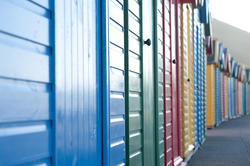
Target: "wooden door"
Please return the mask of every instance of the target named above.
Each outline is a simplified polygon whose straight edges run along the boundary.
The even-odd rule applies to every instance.
[[[139,1],[135,0],[124,1],[124,6],[125,18],[124,22],[125,40],[125,94],[126,126],[126,165],[137,166],[143,165],[148,166],[155,165],[156,162],[155,157],[155,129],[154,86],[154,73],[153,69],[154,65],[153,50],[152,39],[153,41],[153,1],[151,0]]]

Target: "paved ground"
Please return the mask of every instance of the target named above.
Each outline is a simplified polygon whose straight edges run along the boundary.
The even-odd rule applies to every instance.
[[[201,148],[195,154],[189,162],[187,166],[250,166],[250,116],[246,116],[241,118],[231,120],[227,122],[224,122],[217,128],[207,131],[207,136],[206,141]]]

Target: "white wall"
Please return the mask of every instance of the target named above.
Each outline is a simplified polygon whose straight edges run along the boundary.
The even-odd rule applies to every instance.
[[[230,25],[215,19],[214,18],[212,23],[213,27],[213,36],[217,38],[219,40],[223,42],[224,47],[229,48],[230,53],[237,61],[250,67],[250,33],[247,32],[239,29]]]

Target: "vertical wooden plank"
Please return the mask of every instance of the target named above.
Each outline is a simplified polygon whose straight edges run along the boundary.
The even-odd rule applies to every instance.
[[[155,130],[155,122],[154,101],[154,87],[154,81],[153,76],[154,78],[153,66],[154,68],[153,59],[153,48],[152,44],[151,46],[144,44],[142,48],[143,50],[142,54],[143,64],[143,103],[144,107],[143,108],[144,112],[143,117],[144,127],[143,125],[144,131],[144,165],[147,166],[155,165],[155,136],[154,138]],[[142,35],[142,39],[145,41],[149,39],[152,41],[153,37],[153,9],[152,7],[153,1],[149,0],[147,1],[143,1],[142,6],[142,18],[143,22],[142,26],[143,30]]]
[[[101,114],[101,88],[100,81],[101,75],[99,66],[101,58],[101,52],[99,51],[101,47],[100,32],[99,26],[100,24],[100,4],[98,0],[94,1],[78,1],[77,3],[66,0],[64,1],[55,1],[55,57],[56,69],[55,109],[55,165],[101,165],[102,161],[102,133]]]

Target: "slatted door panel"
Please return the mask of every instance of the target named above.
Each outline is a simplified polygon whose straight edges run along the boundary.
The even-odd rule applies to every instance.
[[[213,125],[215,125],[216,121],[216,106],[215,101],[216,103],[215,98],[215,94],[216,94],[215,90],[216,92],[215,85],[215,71],[216,67],[214,63],[213,67],[213,71],[211,77],[212,75],[212,102],[213,108],[212,106],[213,112]],[[208,91],[207,94],[208,96]]]
[[[164,0],[164,33],[164,58],[165,56],[164,63],[165,67],[164,68],[165,82],[164,80],[165,88],[165,92],[164,96],[165,102],[164,112],[165,116],[165,138],[164,140],[166,145],[165,146],[165,164],[166,166],[174,164],[173,159],[173,121],[172,116],[173,112],[172,89],[172,57],[170,51],[171,53],[171,34],[170,30],[171,22],[170,23],[171,15],[171,1],[167,0]]]
[[[206,124],[206,119],[207,119],[206,115],[207,107],[206,103],[207,97],[207,90],[206,92],[207,87],[207,83],[206,72],[207,74],[206,67],[207,63],[206,48],[205,31],[205,29],[203,25],[202,28],[202,104],[201,102],[202,108],[202,142],[204,142],[206,134],[207,127]]]
[[[229,115],[229,119],[232,119],[233,115],[232,110],[233,112],[233,108],[231,107],[233,107],[232,100],[232,92],[233,90],[231,81],[231,77],[228,77],[228,107]]]
[[[194,76],[193,71],[194,73],[193,56],[193,25],[192,20],[193,22],[192,10],[192,6],[190,3],[187,8],[187,29],[188,35],[187,36],[188,42],[188,82],[189,80],[188,87],[188,92],[189,96],[188,107],[188,116],[189,122],[188,120],[189,136],[189,150],[193,149],[194,148],[195,140],[195,123],[194,104]]]
[[[212,87],[211,85],[212,91],[212,120],[213,118],[212,122],[213,126],[215,125],[216,118],[215,105],[215,68],[216,70],[215,64],[213,64],[212,69],[211,77],[212,83]],[[208,95],[208,86],[207,88],[207,97]],[[208,81],[208,76],[207,79]],[[208,73],[208,70],[207,71]],[[208,105],[207,106],[208,108]]]
[[[130,0],[125,2],[125,42],[125,64],[126,104],[126,145],[126,165],[153,165],[156,163],[155,158],[156,158],[155,151],[155,128],[154,93],[154,73],[153,64],[154,60],[153,53],[153,46],[149,43],[144,43],[147,39],[152,40],[153,34],[153,1],[146,1]]]
[[[228,78],[226,74],[224,76],[225,83],[224,81],[225,95],[225,119],[228,119],[229,115],[229,109],[228,104],[229,106],[228,101],[228,95],[229,97],[228,88]]]
[[[232,101],[233,104],[233,108],[232,106],[233,110],[233,117],[236,117],[237,116],[236,109],[236,79],[232,78],[232,82],[233,92],[233,96],[232,94],[233,98],[233,103]]]
[[[199,22],[198,22],[197,26],[198,28],[197,35],[198,33],[197,42],[198,40],[197,45],[197,87],[198,91],[197,102],[197,119],[198,135],[198,142],[201,143],[202,135],[202,115],[201,102],[202,98],[201,87],[201,75],[202,77],[201,68],[201,62],[202,56],[201,51],[202,47],[201,38],[201,26]],[[198,16],[200,16],[199,12],[198,11]]]
[[[245,86],[246,99],[245,103],[246,101],[246,113],[248,116],[249,112],[249,103],[250,105],[249,100],[249,95],[248,90],[249,92],[248,88],[249,90],[248,84],[246,81]]]
[[[198,63],[197,64],[198,54],[198,46],[197,48],[198,42],[198,29],[197,25],[198,21],[198,14],[196,9],[193,9],[193,51],[194,55],[193,59],[194,67],[194,102],[195,120],[195,145],[197,148],[198,144],[198,73],[197,69]]]
[[[163,66],[165,65],[163,60],[164,56],[163,51],[164,53],[164,46],[163,48],[164,43],[163,30],[164,32],[163,21],[163,5],[165,2],[158,0],[155,6],[156,6],[156,18],[155,20],[157,24],[156,25],[157,35],[156,33],[157,51],[155,57],[156,57],[155,62],[156,60],[155,66],[156,70],[155,74],[156,82],[156,111],[157,115],[156,116],[156,144],[157,164],[158,166],[162,166],[165,164],[165,160],[164,145],[165,147],[164,137],[165,133],[164,132],[165,117],[164,112],[164,104],[165,106],[164,95],[165,91],[164,86],[165,81],[164,72],[165,67]]]
[[[188,90],[188,45],[187,25],[187,6],[185,5],[181,5],[181,91],[181,96],[182,116],[182,155],[183,157],[187,157],[189,153],[188,149],[189,145],[189,132],[188,128],[189,124],[188,107],[188,99],[189,97]]]
[[[1,107],[0,126],[0,165],[8,166],[9,165],[52,165],[52,139],[53,103],[52,99],[53,71],[52,65],[53,59],[53,38],[52,3],[48,1],[41,2],[37,1],[18,1],[2,0],[0,3],[0,90],[0,103]]]
[[[242,84],[239,80],[238,82],[239,85],[238,94],[239,92],[238,96],[239,100],[238,104],[239,108],[239,115],[242,116],[243,115],[242,102]]]
[[[225,88],[224,90],[225,86],[224,78],[224,74],[225,73],[221,72],[221,106],[222,118],[221,116],[223,122],[225,119]]]
[[[126,89],[128,96],[128,121],[127,128],[128,126],[127,135],[127,144],[128,148],[126,161],[127,165],[136,166],[143,165],[143,133],[144,135],[143,128],[143,101],[142,72],[142,68],[141,35],[142,18],[141,13],[142,8],[141,3],[135,0],[128,0],[128,9],[127,13],[128,21],[128,46],[128,53],[127,57],[125,61],[128,70],[127,74],[127,79],[128,89]]]
[[[181,101],[181,8],[180,3],[179,5],[177,1],[172,1],[171,14],[171,53],[173,62],[172,67],[172,96],[173,102],[172,100],[173,122],[173,155],[174,165],[179,165],[182,161],[183,159],[181,158],[182,150],[182,119],[181,112],[182,114]]]
[[[248,83],[247,87],[248,85],[248,103],[247,101],[248,105],[248,113],[250,113],[250,84]]]
[[[213,76],[215,76],[211,73],[213,73],[213,69],[214,65],[207,65],[207,107],[208,105],[207,110],[207,126],[208,128],[212,128],[214,126],[213,111],[213,96],[214,98],[213,93],[214,87],[212,86],[213,82]]]
[[[176,27],[178,34],[177,39],[178,37],[177,44],[177,52],[176,56],[177,64],[176,62],[177,68],[176,66],[177,72],[177,102],[178,108],[177,106],[178,116],[178,136],[179,136],[178,141],[178,159],[182,154],[183,149],[182,144],[183,141],[182,136],[182,121],[183,123],[182,114],[183,110],[182,109],[182,72],[181,53],[182,44],[181,41],[182,37],[181,30],[182,29],[181,26],[181,5],[177,0],[177,18],[176,23],[177,21],[177,27]]]
[[[249,85],[246,81],[245,87],[246,85],[245,89],[246,87],[246,93],[245,91],[246,95],[246,113],[248,116],[249,112],[249,104],[250,106],[249,97],[249,86],[247,85]]]
[[[177,5],[176,1],[171,0],[171,21],[170,19],[171,25],[170,24],[171,28],[170,34],[171,38],[171,48],[170,46],[172,61],[172,76],[171,82],[172,80],[172,102],[171,106],[172,110],[172,126],[173,124],[172,131],[172,137],[173,135],[172,142],[172,147],[173,145],[172,151],[173,151],[172,155],[173,161],[174,163],[169,164],[173,166],[176,160],[179,156],[179,125],[178,111],[177,98],[177,92],[178,94],[177,87],[177,65],[176,63],[177,59],[178,45],[178,39],[177,41],[178,36],[176,15],[178,14]],[[169,160],[171,160],[171,158],[166,159]]]
[[[242,103],[241,101],[242,105],[242,115],[245,115],[246,114],[245,107],[246,109],[245,104],[245,97],[246,99],[245,92],[245,85],[246,84],[242,83],[242,91],[241,89],[242,95]]]
[[[216,68],[216,72],[215,79],[216,83],[215,84],[216,96],[215,94],[216,104],[216,125],[219,125],[221,121],[221,92],[220,88],[221,90],[221,85],[220,80],[221,82],[220,75],[220,69],[218,68]]]
[[[240,114],[239,105],[239,84],[237,79],[235,79],[235,98],[236,96],[235,101],[236,115],[237,116],[241,115]]]
[[[245,115],[248,115],[248,84],[246,81],[244,84],[245,88],[244,86],[245,90],[244,88],[245,92],[244,91],[245,94],[245,102],[244,100],[245,104]]]
[[[125,163],[125,103],[125,91],[124,68],[124,18],[124,5],[122,1],[116,0],[109,0],[109,21],[108,19],[109,27],[109,47],[110,69],[109,73],[110,77],[110,132],[109,140],[110,142],[109,148],[110,154],[109,158],[110,165],[124,165]],[[139,70],[139,65],[135,63],[133,69],[138,72]]]

